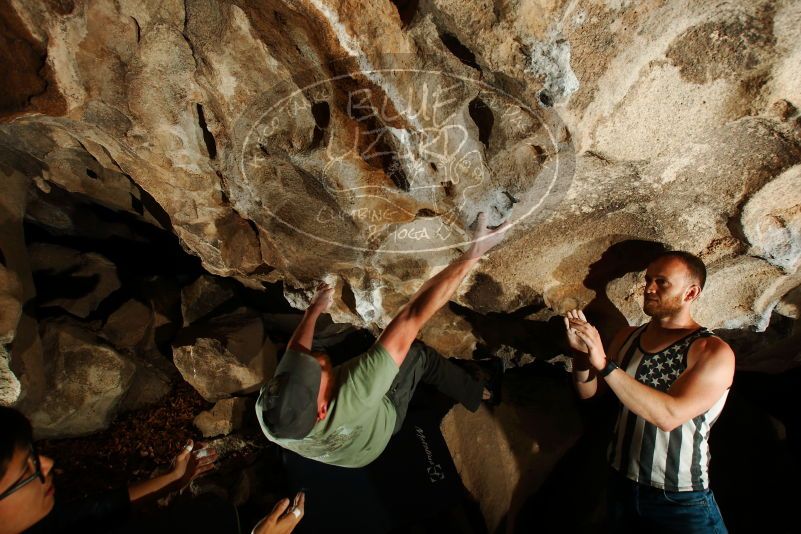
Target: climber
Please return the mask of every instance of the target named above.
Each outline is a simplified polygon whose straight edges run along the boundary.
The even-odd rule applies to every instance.
[[[240,534],[238,511],[234,506],[209,493],[195,497],[182,503],[173,503],[159,512],[139,515],[132,513],[134,509],[186,487],[193,479],[213,469],[218,454],[214,449],[198,446],[190,440],[175,458],[170,469],[162,474],[143,481],[82,498],[60,498],[55,486],[53,460],[39,453],[34,445],[31,424],[23,414],[12,408],[0,406],[0,523],[0,534],[37,533],[92,533],[96,532],[135,533],[183,532],[225,534]],[[289,534],[304,515],[305,496],[300,492],[291,505],[288,499],[281,499],[269,514],[254,527],[253,534]]]
[[[569,343],[574,355],[573,379],[581,399],[593,398],[608,388],[616,395],[621,404],[614,436],[609,449],[610,475],[609,514],[613,532],[727,532],[709,484],[709,430],[721,412],[733,379],[735,360],[732,348],[693,319],[690,307],[699,297],[706,281],[706,268],[699,258],[681,250],[660,253],[646,268],[643,311],[652,319],[641,327],[623,327],[609,344],[608,358],[597,329],[588,322],[582,311],[573,309],[564,319]]]
[[[311,350],[316,319],[331,305],[333,289],[321,284],[293,335],[272,379],[262,387],[256,406],[258,420],[268,439],[304,457],[342,467],[361,467],[370,463],[380,455],[393,435],[400,430],[412,395],[420,380],[433,385],[474,412],[483,400],[498,401],[484,385],[463,370],[420,343],[413,343],[418,333],[428,319],[447,302],[478,259],[502,240],[509,226],[507,222],[492,230],[487,228],[485,215],[479,213],[476,232],[467,251],[424,284],[401,309],[369,350],[335,368],[326,353]]]

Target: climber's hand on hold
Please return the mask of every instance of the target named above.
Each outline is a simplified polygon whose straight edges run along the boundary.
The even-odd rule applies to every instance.
[[[476,228],[472,239],[471,246],[465,254],[469,259],[474,259],[482,256],[501,242],[505,237],[507,231],[511,226],[508,221],[504,222],[494,229],[487,228],[487,218],[486,213],[482,212],[478,214],[476,222]]]

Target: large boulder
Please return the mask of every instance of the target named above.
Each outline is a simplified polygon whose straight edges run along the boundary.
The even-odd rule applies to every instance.
[[[0,406],[10,406],[15,404],[21,395],[21,383],[17,377],[10,368],[10,364],[11,356],[8,352],[3,344],[0,344]]]
[[[0,197],[0,287],[0,338],[5,356],[0,364],[3,368],[3,404],[17,404],[25,400],[36,402],[42,397],[47,389],[41,342],[36,318],[32,314],[30,303],[37,296],[29,260],[23,223],[30,182],[30,173],[38,169],[38,163],[27,158],[21,167],[28,172],[6,166],[7,153],[0,149],[3,156],[0,165],[0,179],[3,185],[3,192]]]
[[[48,356],[47,367],[48,390],[42,401],[26,410],[38,439],[84,435],[107,428],[118,410],[134,377],[136,366],[110,346],[105,344],[84,326],[69,320],[60,319],[45,322],[41,327],[44,350]]]
[[[217,307],[234,297],[234,292],[229,281],[208,275],[201,275],[192,283],[181,289],[181,308],[184,326],[188,325],[209,314]]]
[[[222,435],[227,435],[241,428],[253,405],[253,400],[246,397],[238,397],[234,398],[224,399],[216,402],[212,409],[203,411],[195,417],[193,423],[201,432],[204,437],[212,437]]]
[[[107,340],[115,349],[136,365],[136,372],[120,409],[127,411],[150,405],[164,397],[170,390],[178,374],[166,355],[161,353],[156,340],[157,314],[152,303],[146,303],[131,298],[109,315],[99,332],[100,336]]]
[[[154,343],[159,350],[166,354],[171,354],[171,345],[172,341],[182,325],[180,289],[173,279],[163,276],[151,276],[143,288],[144,297],[152,311],[153,315],[152,334]]]
[[[482,405],[477,412],[471,413],[458,404],[442,420],[441,429],[465,487],[480,504],[489,532],[498,532],[499,525],[503,524],[507,527],[501,531],[514,532],[513,525],[527,498],[540,488],[556,464],[577,441],[583,430],[573,399],[574,394],[569,384],[557,375],[507,374],[504,381],[504,402],[493,408]]]
[[[16,274],[9,270],[4,265],[0,265],[0,344],[9,344],[15,336],[16,328],[22,313],[22,307],[20,301],[22,290],[20,282]]]
[[[22,293],[21,285],[17,276],[3,265],[0,265],[0,405],[7,406],[15,404],[20,397],[22,392],[21,383],[11,369],[11,356],[6,347],[10,345],[16,335],[16,331],[22,312],[22,307],[19,299]]]
[[[135,299],[127,301],[109,315],[101,330],[101,335],[118,349],[133,349],[148,343],[153,343],[151,338],[154,320],[154,313],[150,306]]]
[[[66,247],[45,243],[35,243],[29,247],[29,252],[31,267],[38,280],[38,286],[42,300],[40,305],[44,307],[56,306],[80,318],[86,318],[112,293],[120,287],[116,266],[102,255],[91,252],[83,253]]]
[[[22,393],[22,385],[17,377],[11,369],[11,355],[5,347],[10,346],[17,332],[17,326],[22,315],[22,305],[19,300],[22,296],[22,286],[17,275],[0,263],[0,406],[10,406],[16,403]]]
[[[478,339],[467,320],[445,307],[437,312],[426,324],[420,332],[419,339],[426,344],[445,356],[470,357],[476,349]]]
[[[186,329],[177,337],[173,352],[173,361],[184,379],[194,387],[206,400],[213,402],[237,394],[253,392],[271,377],[277,363],[276,347],[266,335],[261,316],[243,309]]]
[[[142,358],[130,357],[130,361],[136,365],[135,372],[129,388],[120,406],[120,411],[130,411],[153,405],[169,394],[175,384],[178,372],[168,367]]]

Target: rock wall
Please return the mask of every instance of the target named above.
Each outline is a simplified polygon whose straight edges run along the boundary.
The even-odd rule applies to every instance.
[[[3,402],[42,403],[54,360],[44,359],[35,320],[22,310],[33,295],[32,275],[43,256],[24,249],[22,219],[59,235],[138,238],[126,225],[102,223],[83,207],[92,204],[173,233],[210,274],[234,278],[254,290],[281,280],[287,300],[302,308],[319,278],[337,287],[333,320],[379,331],[422,281],[463,250],[477,212],[486,211],[494,225],[507,218],[515,224],[505,243],[481,263],[453,300],[427,327],[420,337],[445,354],[469,357],[480,347],[514,361],[557,356],[560,348],[545,341],[551,318],[569,308],[589,306],[606,336],[621,323],[641,321],[639,273],[658,245],[688,250],[704,258],[711,275],[696,310],[699,321],[741,340],[740,366],[777,371],[798,363],[801,234],[801,2],[735,0],[713,4],[701,1],[553,0],[345,0],[185,0],[32,2],[11,0],[0,9],[0,53],[6,72],[0,93],[0,170],[3,179],[0,296],[3,303],[0,360]],[[118,391],[151,375],[119,355],[140,345],[111,321],[100,336],[118,348],[97,348],[119,367]],[[107,295],[116,288],[114,269],[96,257],[59,255],[63,269],[101,277]],[[202,283],[186,291],[212,300],[183,303],[190,322],[229,297],[223,287],[214,295]],[[223,358],[237,351],[200,337],[176,349],[187,356],[200,347]],[[448,442],[465,443],[474,438],[458,413],[448,423]],[[53,304],[80,316],[89,316],[104,297]],[[215,399],[252,387],[255,379],[236,380],[208,396]],[[757,335],[779,320],[790,323],[789,334]],[[155,303],[152,317],[134,313],[144,331],[159,326]],[[161,371],[151,371],[156,381],[140,391],[163,391]],[[496,525],[505,510],[484,511]],[[478,495],[483,491],[475,473],[469,484]],[[126,402],[121,390],[106,407]]]
[[[163,0],[158,2],[65,2],[57,6],[14,1],[4,10],[4,55],[16,65],[3,106],[0,140],[5,163],[32,179],[32,196],[43,202],[56,190],[73,193],[172,230],[210,272],[250,281],[285,280],[288,293],[309,288],[315,279],[326,277],[337,284],[337,320],[379,329],[423,278],[456,255],[478,210],[487,211],[495,222],[510,217],[517,223],[505,245],[482,264],[456,301],[477,311],[509,312],[539,297],[555,311],[592,301],[597,291],[584,286],[587,269],[612,244],[630,239],[655,241],[701,254],[714,272],[707,294],[726,293],[713,305],[700,302],[699,315],[712,326],[765,328],[775,304],[798,283],[798,192],[799,133],[799,2],[730,2],[714,6],[704,2],[469,2],[445,0],[418,2],[233,2]],[[78,224],[64,212],[30,216],[66,230]],[[727,292],[725,283],[735,271],[744,288]]]

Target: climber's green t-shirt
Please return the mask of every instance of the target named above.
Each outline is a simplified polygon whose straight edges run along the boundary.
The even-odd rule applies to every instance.
[[[345,467],[362,467],[372,462],[383,452],[392,434],[396,420],[396,411],[386,395],[399,369],[397,365],[383,346],[376,344],[366,352],[334,368],[338,389],[330,405],[326,419],[317,422],[309,434],[305,438],[297,440],[274,438],[262,424],[263,432],[271,441],[304,457],[325,463]],[[283,357],[292,357],[290,350]]]

